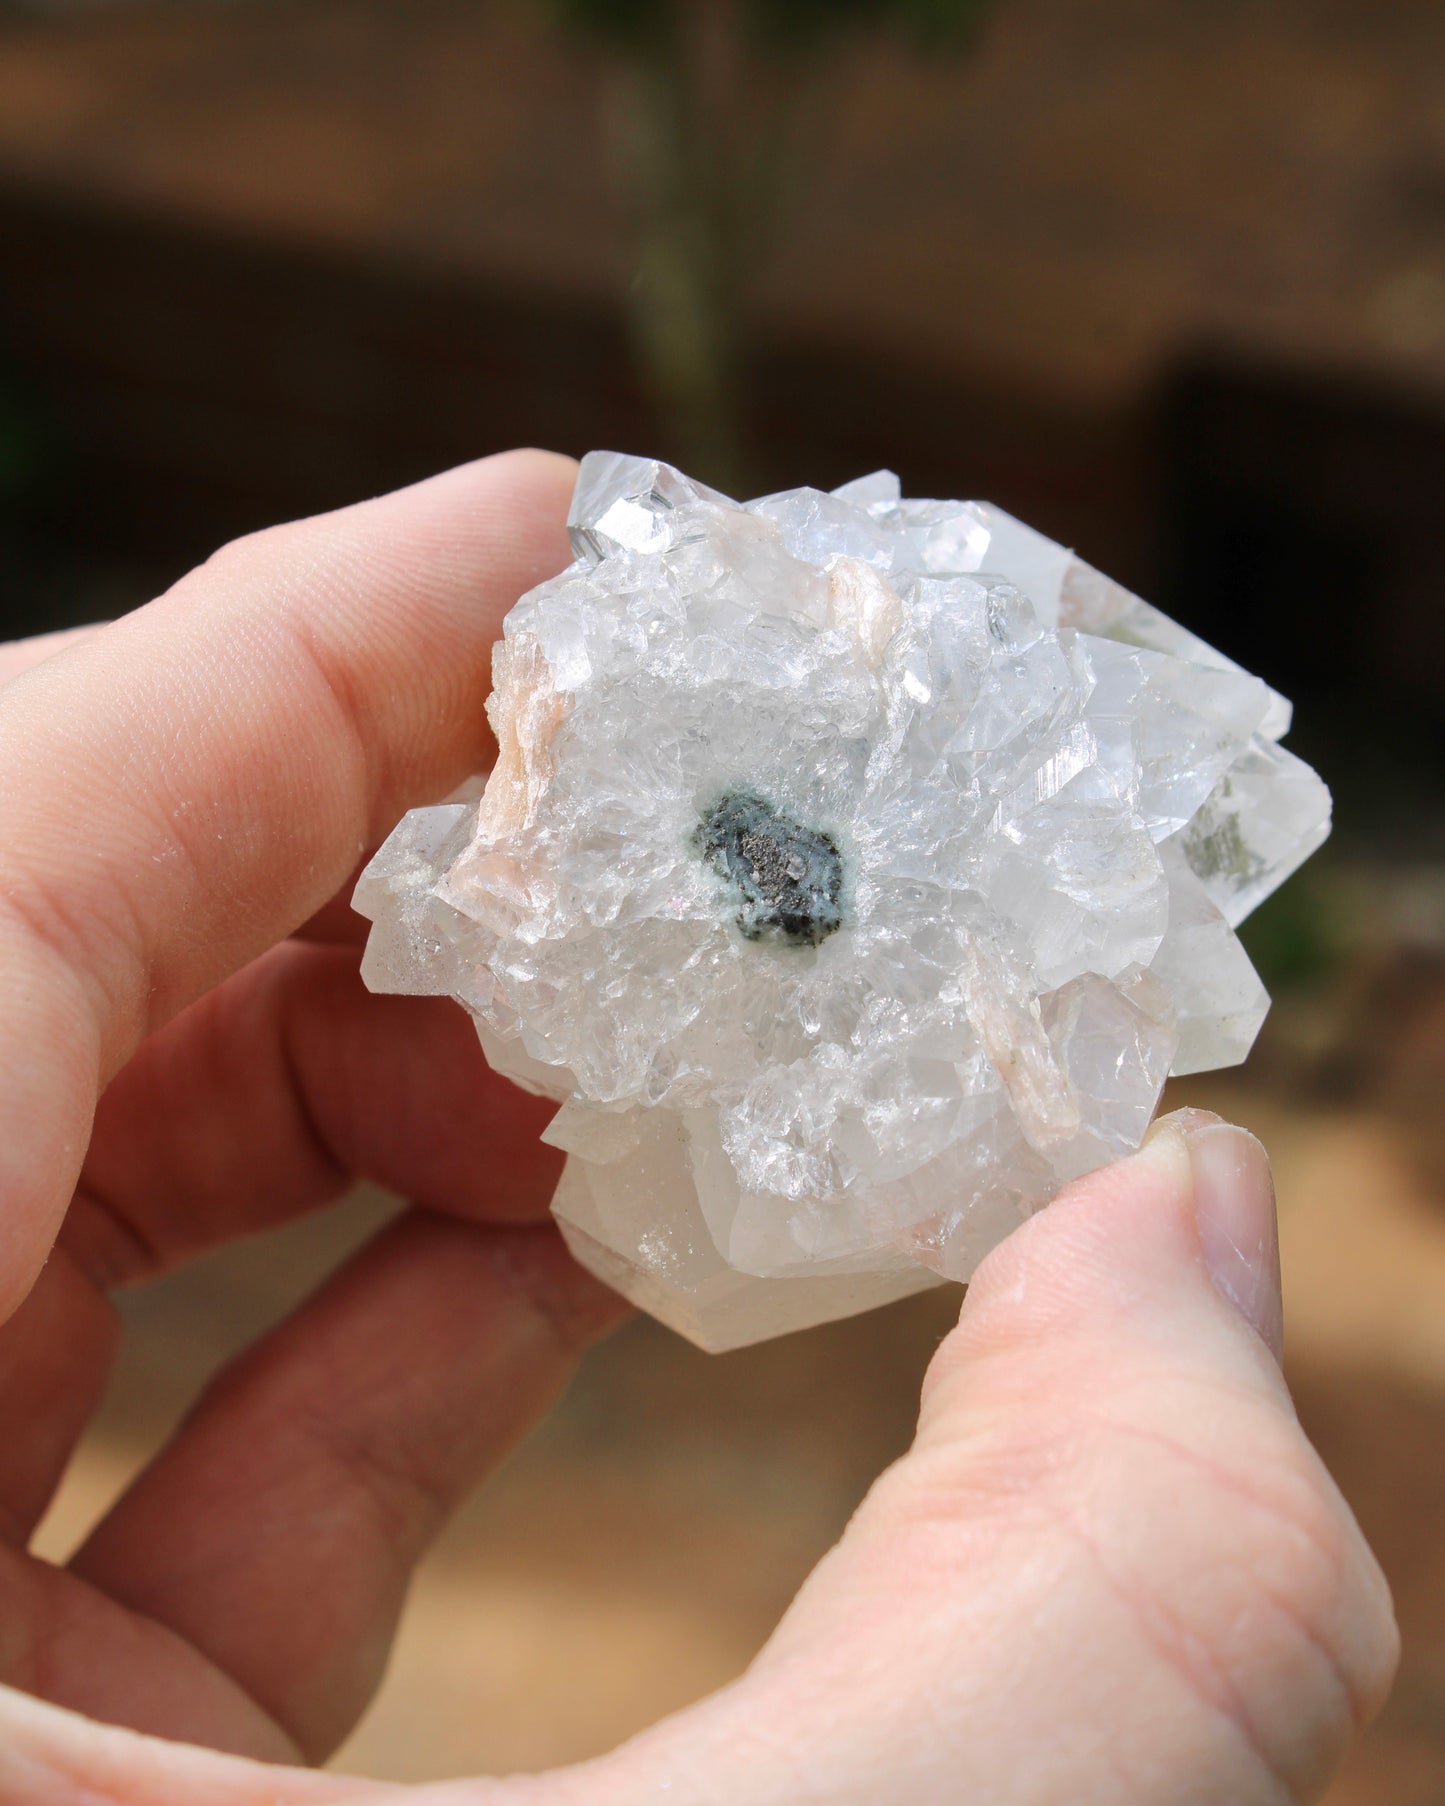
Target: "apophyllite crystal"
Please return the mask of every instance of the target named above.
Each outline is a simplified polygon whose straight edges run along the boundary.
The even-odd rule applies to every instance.
[[[569,524],[577,562],[521,599],[506,619],[488,706],[500,752],[481,799],[413,811],[364,873],[355,906],[374,921],[363,971],[375,990],[447,993],[471,1012],[492,1066],[562,1105],[545,1138],[570,1154],[554,1207],[574,1252],[599,1274],[703,1346],[720,1349],[851,1312],[972,1270],[989,1249],[1068,1180],[1138,1146],[1166,1076],[1239,1062],[1259,1029],[1268,1000],[1232,930],[1329,832],[1329,795],[1315,773],[1279,746],[1289,707],[1262,683],[1050,540],[991,505],[901,499],[897,479],[879,472],[829,494],[801,488],[740,506],[654,461],[595,453],[583,462]]]

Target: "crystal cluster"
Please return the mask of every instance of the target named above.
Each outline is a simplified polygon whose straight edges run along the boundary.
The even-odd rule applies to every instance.
[[[1315,773],[1279,746],[1290,710],[1267,686],[1052,541],[989,504],[902,499],[896,478],[879,472],[829,494],[803,488],[740,505],[653,461],[596,453],[583,462],[569,522],[576,562],[515,604],[496,650],[490,713],[500,753],[481,797],[409,813],[362,876],[355,906],[374,922],[363,972],[374,990],[447,993],[469,1010],[493,1067],[562,1106],[544,1137],[570,1155],[553,1208],[578,1257],[640,1304],[708,1348],[724,1348],[847,1313],[971,1271],[994,1244],[1071,1178],[1138,1147],[1166,1076],[1239,1062],[1259,1029],[1268,1000],[1232,928],[1327,836],[1330,797]]]

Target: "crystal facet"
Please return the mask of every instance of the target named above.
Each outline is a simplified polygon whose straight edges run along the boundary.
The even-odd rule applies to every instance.
[[[1269,1002],[1232,930],[1329,832],[1329,795],[1316,775],[1278,745],[1290,707],[1267,686],[1052,541],[990,504],[903,500],[896,477],[881,471],[831,493],[799,488],[741,506],[653,460],[597,453],[583,461],[569,521],[576,562],[520,600],[505,621],[488,709],[500,752],[481,799],[412,811],[362,875],[355,906],[374,922],[362,971],[374,990],[446,993],[468,1008],[494,1068],[562,1105],[544,1137],[569,1155],[553,1208],[578,1258],[637,1302],[707,1348],[729,1347],[868,1307],[945,1278],[966,1279],[990,1248],[1068,1180],[1139,1146],[1167,1074],[1231,1064],[1245,1057]]]

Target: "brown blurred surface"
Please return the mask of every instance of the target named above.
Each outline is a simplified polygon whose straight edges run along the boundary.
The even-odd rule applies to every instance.
[[[1445,256],[1438,237],[1445,197],[1445,16],[1432,0],[1291,0],[1214,7],[1186,0],[1015,0],[1000,6],[973,57],[920,59],[878,42],[832,68],[813,121],[821,152],[782,255],[752,282],[754,306],[776,329],[815,344],[894,345],[930,370],[985,362],[1054,400],[1146,384],[1179,342],[1207,335],[1271,343],[1288,357],[1370,364],[1445,385]],[[7,31],[0,60],[0,167],[13,185],[107,198],[152,214],[377,253],[609,302],[627,276],[603,159],[588,148],[597,81],[584,58],[560,53],[542,7],[440,0],[414,7],[354,0],[259,4],[242,7],[111,7]]]
[[[918,493],[988,493],[1136,584],[1158,576],[1173,385],[1196,364],[1304,380],[1423,415],[1434,459],[1445,375],[1445,16],[1434,0],[1107,0],[1000,0],[974,51],[923,59],[885,39],[822,66],[787,228],[742,285],[757,348],[750,387],[754,489],[844,478],[891,461]],[[193,555],[241,526],[333,503],[523,437],[578,453],[604,438],[668,455],[629,365],[624,299],[635,275],[601,129],[604,72],[546,28],[547,7],[500,0],[266,0],[221,7],[151,3],[0,16],[0,349],[21,364],[85,490],[66,531]],[[1334,441],[1313,423],[1296,427],[1294,452]]]
[[[649,1322],[636,1322],[591,1356],[564,1405],[450,1526],[419,1575],[385,1690],[337,1761],[347,1770],[405,1779],[544,1766],[592,1754],[737,1674],[761,1644],[805,1573],[836,1537],[873,1476],[908,1443],[920,1377],[956,1306],[951,1290],[726,1357],[707,1357]],[[1290,1373],[1303,1417],[1380,1555],[1394,1587],[1405,1636],[1405,1664],[1395,1696],[1330,1795],[1330,1806],[1438,1806],[1445,1796],[1445,1202],[1435,1101],[1445,1077],[1445,965],[1421,954],[1405,978],[1395,967],[1278,1009],[1250,1070],[1188,1081],[1171,1101],[1211,1105],[1256,1129],[1272,1148],[1280,1202]],[[43,1533],[48,1550],[64,1550],[156,1443],[207,1372],[291,1304],[386,1212],[385,1200],[361,1196],[339,1211],[214,1258],[128,1301],[130,1335],[114,1387]],[[1340,1047],[1378,1044],[1389,1027],[1396,1058],[1341,1065]]]

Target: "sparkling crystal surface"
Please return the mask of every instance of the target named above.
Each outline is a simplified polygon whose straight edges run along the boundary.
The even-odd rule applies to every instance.
[[[544,1137],[570,1156],[553,1208],[576,1254],[603,1277],[704,1347],[726,1348],[885,1302],[944,1277],[964,1280],[995,1243],[1071,1178],[1138,1147],[1167,1074],[1234,1064],[1247,1054],[1269,1002],[1232,930],[1326,837],[1331,805],[1320,778],[1280,746],[1290,707],[1262,682],[1055,543],[990,504],[908,500],[885,471],[828,494],[803,488],[739,505],[655,461],[595,453],[583,461],[569,523],[576,562],[516,603],[495,654],[490,714],[500,753],[480,800],[414,810],[363,874],[354,903],[373,922],[363,972],[373,989],[448,994],[469,1010],[494,1068],[562,1105]]]

